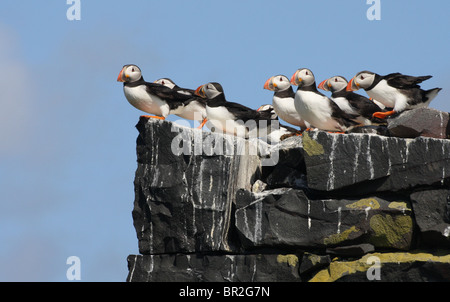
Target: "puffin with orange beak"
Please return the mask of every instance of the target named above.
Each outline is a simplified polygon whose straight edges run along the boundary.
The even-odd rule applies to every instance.
[[[355,91],[359,89],[364,89],[369,97],[373,98],[392,110],[384,112],[377,112],[372,115],[383,120],[387,117],[410,109],[422,107],[427,107],[432,100],[437,96],[441,88],[436,88],[428,90],[422,90],[418,84],[433,77],[431,76],[421,76],[419,77],[404,75],[400,73],[393,73],[385,76],[381,76],[373,72],[367,71],[361,71],[350,80],[347,86],[347,91]]]
[[[302,118],[312,126],[321,130],[336,132],[344,132],[359,124],[353,120],[357,116],[348,114],[339,108],[339,106],[326,96],[318,91],[316,86],[315,77],[311,70],[305,68],[301,68],[296,71],[291,78],[291,84],[298,86],[298,89],[295,95],[295,107]]]
[[[136,108],[147,113],[153,114],[153,116],[148,115],[144,115],[141,117],[152,118],[156,118],[164,120],[170,113],[170,111],[175,109],[182,105],[182,101],[175,97],[171,89],[163,85],[159,84],[146,82],[143,77],[140,69],[138,66],[130,64],[131,65],[124,65],[119,74],[117,80],[119,82],[123,82],[123,88],[125,96],[129,103]]]
[[[178,107],[170,110],[170,114],[173,114],[188,120],[197,120],[202,124],[197,128],[202,128],[206,122],[206,100],[196,95],[195,94],[195,90],[186,88],[182,88],[177,85],[174,81],[169,78],[162,78],[153,82],[167,87],[171,89],[175,98],[180,100],[183,102]]]
[[[237,121],[241,121],[244,123],[250,120],[257,120],[261,119],[270,120],[272,116],[271,109],[258,111],[250,108],[238,103],[227,101],[224,92],[223,87],[218,82],[211,82],[200,86],[196,89],[195,94],[203,98],[207,98],[206,109],[207,119],[211,122],[213,126],[226,133],[236,135],[236,129],[239,129],[243,126]]]
[[[335,76],[321,82],[318,86],[319,89],[332,92],[331,99],[346,113],[358,116],[354,120],[359,123],[366,125],[371,125],[375,122],[380,123],[381,121],[372,117],[375,112],[381,112],[384,110],[368,98],[351,91],[347,91],[348,82],[344,76]]]
[[[279,141],[282,136],[298,132],[294,129],[289,127],[279,125],[278,129],[272,130],[272,120],[278,121],[273,113],[273,108],[269,106],[255,110],[238,103],[230,102],[226,100],[223,88],[218,82],[211,82],[200,86],[196,89],[195,94],[199,96],[207,99],[206,107],[207,119],[216,129],[229,134],[247,138],[252,137],[261,137],[266,135],[272,141]]]
[[[281,119],[293,125],[298,126],[303,130],[309,128],[309,124],[305,122],[295,108],[294,102],[295,94],[292,88],[291,84],[289,80],[286,76],[282,75],[276,75],[278,76],[273,76],[266,81],[263,88],[274,92],[272,100],[272,104],[275,112]]]

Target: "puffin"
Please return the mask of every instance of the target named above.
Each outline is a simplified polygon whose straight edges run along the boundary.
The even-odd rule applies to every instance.
[[[270,133],[267,137],[270,142],[278,142],[292,136],[301,136],[304,130],[298,130],[290,126],[279,123],[279,129],[271,129]],[[272,115],[271,119],[274,120],[278,120],[278,116],[274,109],[274,106],[271,104],[265,104],[260,106],[257,110],[258,111],[265,110],[263,111],[268,111],[272,113]]]
[[[309,124],[302,119],[300,115],[297,111],[294,104],[295,93],[288,78],[283,75],[277,75],[269,78],[264,84],[263,88],[274,92],[272,100],[273,107],[276,113],[280,118],[288,123],[293,125],[298,126],[303,130],[309,128]]]
[[[170,88],[160,84],[146,82],[142,75],[141,69],[137,66],[133,64],[127,64],[129,65],[124,65],[119,74],[117,80],[119,82],[123,82],[123,88],[125,96],[129,103],[136,108],[147,113],[153,114],[153,116],[148,115],[144,115],[141,117],[152,118],[156,118],[164,120],[170,113],[170,111],[182,106],[182,101],[176,98],[173,92]]]
[[[318,86],[319,89],[332,92],[331,98],[344,112],[358,116],[354,120],[364,125],[371,125],[375,122],[380,123],[383,121],[372,117],[375,112],[382,112],[384,108],[382,108],[373,101],[362,95],[346,90],[348,83],[347,79],[342,76],[334,76],[321,82]]]
[[[300,115],[306,121],[313,127],[322,130],[333,132],[344,132],[360,124],[354,120],[357,116],[345,112],[335,103],[329,98],[317,90],[314,73],[310,69],[304,68],[299,68],[293,75],[290,80],[291,84],[298,86],[295,96],[295,106]]]
[[[279,122],[273,112],[273,107],[269,106],[260,107],[259,110],[255,110],[238,103],[227,101],[224,92],[223,88],[220,83],[214,82],[210,82],[200,86],[196,89],[195,94],[199,96],[207,99],[206,107],[207,119],[216,128],[226,133],[246,138],[253,137],[259,137],[263,136],[268,137],[272,131],[272,121]],[[280,136],[286,134],[281,130]],[[287,128],[283,128],[288,132]],[[283,129],[281,126],[279,129]]]
[[[393,73],[383,76],[370,71],[361,71],[354,76],[349,82],[346,89],[349,91],[355,91],[361,88],[365,90],[369,97],[375,99],[392,110],[384,112],[376,112],[372,116],[382,119],[395,114],[403,112],[405,110],[422,107],[427,107],[430,103],[438,94],[441,88],[435,88],[428,90],[422,90],[418,84],[431,78],[431,75],[418,77],[406,75],[399,73]]]
[[[206,100],[194,94],[196,90],[184,88],[179,87],[174,81],[169,78],[162,78],[153,82],[167,87],[171,89],[173,93],[174,98],[181,101],[178,107],[171,109],[170,113],[189,120],[197,120],[202,124],[197,128],[202,128],[206,121]]]

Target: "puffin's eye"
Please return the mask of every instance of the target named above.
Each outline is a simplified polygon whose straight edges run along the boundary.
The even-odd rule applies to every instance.
[[[338,82],[338,80],[339,79],[335,78],[335,82]]]
[[[281,78],[280,76],[280,82],[284,81],[283,80],[282,76]]]
[[[162,82],[162,85],[165,85],[164,79]]]
[[[134,72],[135,71],[134,66],[131,71]]]
[[[360,77],[361,80],[364,80],[364,76],[362,74]]]
[[[309,75],[308,71],[306,71],[306,75]]]

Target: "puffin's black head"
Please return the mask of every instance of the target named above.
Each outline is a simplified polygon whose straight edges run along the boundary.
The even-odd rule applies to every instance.
[[[270,78],[266,81],[263,88],[268,90],[275,91],[283,91],[291,87],[291,84],[286,76],[282,75],[278,75]]]
[[[369,88],[373,84],[375,80],[376,74],[370,71],[362,71],[358,73],[350,80],[350,81],[347,86],[347,91],[355,91],[361,89],[365,89]]]
[[[315,84],[315,79],[314,75],[311,70],[310,70],[306,68],[302,68],[297,70],[291,78],[290,83],[292,84],[300,87],[305,86],[311,86]]]
[[[215,82],[211,82],[200,86],[196,89],[195,94],[203,98],[213,99],[219,95],[224,94],[223,88],[222,87],[219,83]]]
[[[120,82],[130,83],[135,82],[141,79],[142,78],[142,74],[140,69],[138,66],[131,64],[127,65],[124,65],[118,76],[117,81]]]
[[[318,85],[318,88],[327,91],[336,92],[340,91],[345,90],[348,84],[348,82],[345,77],[341,76],[335,76],[325,80]]]

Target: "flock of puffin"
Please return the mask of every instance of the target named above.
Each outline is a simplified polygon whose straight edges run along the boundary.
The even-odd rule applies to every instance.
[[[285,75],[273,76],[265,82],[264,89],[274,91],[272,105],[264,105],[255,110],[241,104],[227,101],[222,86],[218,83],[212,82],[199,86],[196,90],[181,88],[168,78],[163,78],[151,83],[144,80],[140,68],[135,65],[124,65],[116,81],[122,82],[125,96],[129,103],[138,109],[153,115],[144,117],[164,119],[171,114],[190,120],[197,120],[201,122],[200,129],[208,119],[213,126],[226,133],[237,135],[241,133],[248,137],[248,129],[242,125],[248,121],[253,120],[259,132],[261,125],[271,124],[259,122],[281,119],[292,125],[300,127],[300,131],[289,126],[280,125],[278,130],[269,131],[270,135],[275,134],[279,138],[290,134],[294,135],[313,128],[326,131],[343,133],[355,127],[382,123],[389,116],[400,113],[406,110],[421,107],[427,107],[442,88],[422,90],[418,84],[432,77],[424,76],[417,77],[394,73],[384,76],[368,71],[360,71],[349,82],[343,76],[335,76],[323,81],[317,86],[313,72],[306,68],[298,69],[289,80]],[[364,88],[369,98],[353,92]],[[323,94],[318,89],[331,92],[331,98]],[[243,133],[236,130],[240,127],[246,128]],[[291,85],[299,86],[296,93]]]

